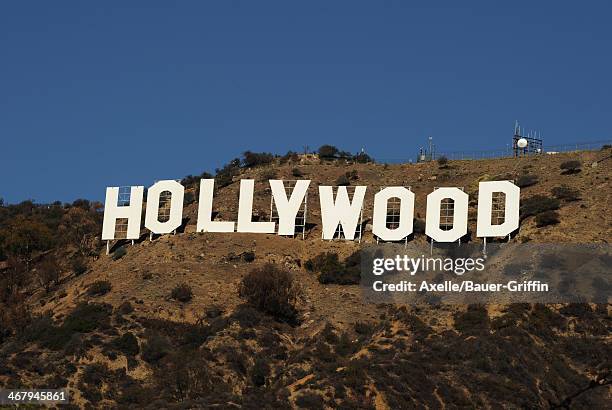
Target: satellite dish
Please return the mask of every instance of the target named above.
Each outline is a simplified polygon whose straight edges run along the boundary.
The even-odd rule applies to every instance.
[[[527,147],[528,143],[528,141],[524,138],[520,138],[517,142],[517,147],[522,148],[523,148]]]

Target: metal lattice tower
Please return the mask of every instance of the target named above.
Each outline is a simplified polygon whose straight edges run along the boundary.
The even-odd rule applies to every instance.
[[[543,154],[543,140],[539,132],[531,131],[524,135],[523,134],[524,132],[519,125],[518,121],[516,121],[514,131],[512,147],[514,157]],[[518,146],[518,141],[521,139],[525,139],[527,142],[527,146],[523,148]]]

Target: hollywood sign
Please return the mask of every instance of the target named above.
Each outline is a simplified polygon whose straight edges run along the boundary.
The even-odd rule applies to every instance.
[[[254,189],[254,180],[246,179],[240,181],[240,190],[237,221],[221,221],[213,220],[214,179],[201,179],[200,184],[196,232],[234,232],[288,235],[294,235],[296,217],[304,202],[311,180],[297,180],[288,198],[283,180],[269,180],[272,196],[278,215],[278,222],[252,221]],[[479,183],[477,227],[477,237],[506,237],[519,227],[519,207],[520,189],[510,181],[488,181]],[[468,194],[455,187],[445,187],[434,190],[427,197],[425,235],[438,242],[455,242],[468,233]],[[386,187],[375,194],[371,232],[383,241],[396,241],[404,239],[413,232],[415,194],[405,187]],[[333,240],[337,227],[341,225],[346,239],[352,240],[360,219],[367,186],[356,186],[351,199],[346,187],[318,186],[319,191],[323,239]],[[174,180],[158,181],[148,189],[144,226],[154,234],[171,234],[182,224],[184,187]],[[126,239],[138,239],[140,235],[144,186],[131,186],[129,205],[118,205],[119,187],[107,187],[106,194],[102,236],[103,240],[115,240],[116,223],[118,219],[127,219],[127,230]],[[447,230],[441,229],[441,204],[444,199],[450,199],[454,202],[452,228]],[[492,224],[493,193],[503,193],[505,198],[503,223]],[[399,201],[399,225],[391,230],[386,223],[388,202],[393,198]],[[169,217],[167,221],[159,221],[160,197],[165,192],[170,192]]]

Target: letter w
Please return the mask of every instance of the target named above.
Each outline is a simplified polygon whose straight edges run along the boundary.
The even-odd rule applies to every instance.
[[[319,186],[319,190],[321,210],[321,216],[323,228],[323,239],[329,240],[333,239],[336,229],[340,223],[346,239],[353,240],[361,212],[366,190],[366,186],[356,186],[352,202],[349,198],[346,186],[339,186],[337,196],[334,202],[333,186]]]

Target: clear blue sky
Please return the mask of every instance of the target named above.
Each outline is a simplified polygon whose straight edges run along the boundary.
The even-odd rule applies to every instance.
[[[378,158],[412,158],[430,133],[442,150],[504,148],[511,137],[514,120],[543,132],[547,144],[611,138],[612,115],[612,3],[603,1],[443,2],[375,1],[270,2],[266,1],[86,2],[13,1],[0,3],[0,196],[11,203],[30,198],[40,202],[80,198],[103,199],[105,186],[138,184],[148,186],[156,179],[169,179],[213,169],[247,149],[279,153],[329,143],[354,152],[362,147]]]

